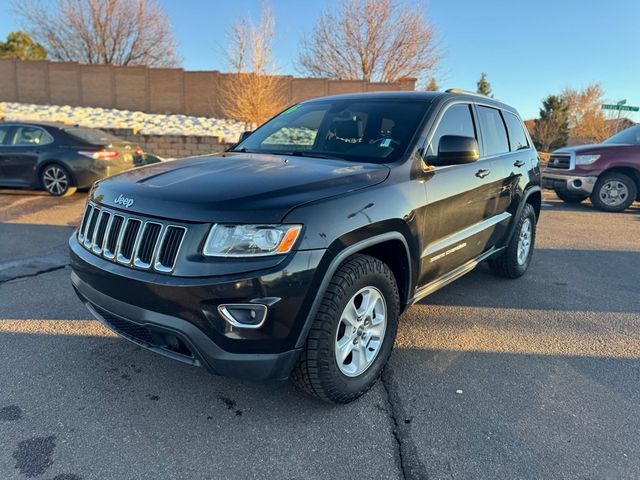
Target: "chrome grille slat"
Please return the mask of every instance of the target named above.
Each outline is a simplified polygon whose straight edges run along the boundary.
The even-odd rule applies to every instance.
[[[121,237],[123,232],[123,228],[125,221],[125,217],[121,215],[113,214],[113,222],[117,225],[112,225],[113,232],[110,235],[107,240],[106,251],[103,251],[103,256],[110,260],[114,259],[119,247]],[[113,250],[111,247],[111,240],[113,234],[116,238],[113,242]]]
[[[88,205],[83,214],[79,229],[78,230],[78,238],[81,243],[84,239],[84,235],[86,230],[88,218],[93,208],[91,205]]]
[[[84,239],[84,245],[87,249],[91,249],[92,243],[93,241],[95,225],[100,212],[98,208],[94,207],[87,223],[87,228],[85,232]]]
[[[118,250],[117,249],[116,260],[120,263],[127,264],[131,263],[135,250],[142,225],[142,220],[129,217],[126,221]],[[129,250],[130,245],[130,252],[126,252]]]
[[[104,254],[107,247],[107,245],[114,218],[114,215],[111,213],[109,213],[109,217],[105,230],[103,238],[102,245],[100,252]]]
[[[143,217],[136,214],[130,215],[120,211],[104,208],[89,201],[83,215],[77,236],[80,244],[94,254],[107,260],[114,261],[128,267],[146,270],[153,270],[164,273],[172,273],[188,228],[183,226]]]
[[[107,225],[111,216],[109,212],[102,210],[98,218],[95,229],[92,251],[97,254],[101,253],[104,245],[104,241]]]
[[[145,222],[145,224],[141,234],[140,235],[140,242],[134,256],[134,265],[140,268],[147,269],[151,267],[154,257],[159,246],[160,237],[163,229],[163,225],[159,223],[151,221]]]
[[[174,225],[167,225],[160,244],[154,264],[155,270],[162,272],[171,272],[175,266],[175,262],[176,260],[187,230],[185,227]],[[176,252],[166,256],[165,250],[169,247]]]

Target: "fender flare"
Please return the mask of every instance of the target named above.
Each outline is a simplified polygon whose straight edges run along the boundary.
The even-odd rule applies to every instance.
[[[321,283],[315,298],[307,315],[305,321],[295,345],[295,348],[302,348],[306,341],[309,332],[325,293],[332,278],[342,263],[349,257],[369,247],[391,240],[400,240],[404,246],[407,258],[409,281],[409,287],[407,290],[408,297],[411,297],[412,284],[412,265],[409,247],[406,239],[398,230],[377,235],[360,241],[348,246],[339,252],[331,261],[325,272]]]
[[[519,219],[522,212],[527,201],[531,194],[543,191],[539,185],[534,185],[527,188],[524,192],[522,199],[519,204],[515,215],[514,216],[505,239],[504,246],[508,246],[512,239],[515,232],[515,228],[517,223],[517,219]]]

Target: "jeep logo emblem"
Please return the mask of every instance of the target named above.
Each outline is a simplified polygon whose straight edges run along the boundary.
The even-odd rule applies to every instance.
[[[114,200],[114,204],[123,206],[127,208],[131,207],[134,203],[134,199],[126,197],[121,194]]]

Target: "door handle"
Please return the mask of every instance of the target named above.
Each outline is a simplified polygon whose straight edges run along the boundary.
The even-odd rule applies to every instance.
[[[521,160],[517,160],[514,164],[515,167],[521,167],[525,165],[525,162]]]
[[[486,169],[479,169],[475,174],[475,176],[479,178],[483,178],[489,175],[490,174],[490,170]]]

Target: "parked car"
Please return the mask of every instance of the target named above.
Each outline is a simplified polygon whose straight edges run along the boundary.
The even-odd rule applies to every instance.
[[[601,210],[613,212],[623,211],[636,200],[640,200],[640,125],[636,125],[618,133],[600,144],[561,148],[552,153],[547,166],[544,170],[542,183],[544,188],[553,189],[558,197],[568,203],[579,203],[589,197],[594,205]]]
[[[0,186],[7,187],[43,188],[50,194],[56,196],[71,195],[79,188],[88,188],[97,180],[105,177],[142,164],[142,151],[139,146],[125,141],[100,130],[42,122],[0,122]]]
[[[282,381],[291,376],[302,389],[324,400],[346,404],[366,392],[378,379],[393,347],[400,314],[413,304],[488,260],[493,273],[510,279],[522,276],[530,265],[541,203],[540,172],[537,154],[516,110],[495,100],[455,90],[444,93],[394,92],[337,96],[307,101],[289,108],[221,155],[182,159],[135,169],[98,182],[91,192],[80,226],[70,239],[71,281],[79,297],[97,319],[126,339],[155,352],[221,374],[261,381]]]

